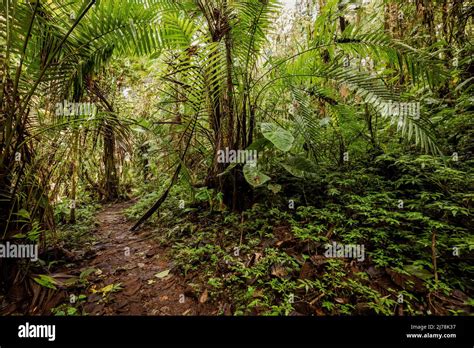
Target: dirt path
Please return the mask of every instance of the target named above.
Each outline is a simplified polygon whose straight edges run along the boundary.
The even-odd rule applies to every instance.
[[[90,283],[88,287],[87,302],[84,306],[85,311],[90,315],[209,315],[218,313],[209,303],[200,303],[196,298],[189,295],[190,291],[183,278],[173,274],[173,264],[165,256],[166,250],[157,243],[149,230],[144,230],[134,234],[128,231],[132,224],[126,220],[123,214],[123,210],[132,204],[129,202],[111,205],[105,208],[97,215],[98,227],[94,234],[97,241],[89,252],[91,256],[80,265],[80,271],[88,269],[97,269],[87,278]],[[115,284],[120,284],[121,289],[114,291],[108,291]]]

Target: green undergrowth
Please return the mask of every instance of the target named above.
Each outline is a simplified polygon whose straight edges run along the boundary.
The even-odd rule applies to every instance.
[[[472,163],[455,163],[448,166],[431,156],[408,156],[380,155],[371,162],[320,171],[311,181],[290,177],[276,169],[272,176],[280,178],[274,181],[286,188],[276,194],[264,186],[256,190],[256,202],[252,208],[240,213],[219,210],[216,196],[211,189],[206,199],[186,198],[187,189],[178,185],[151,224],[161,242],[170,247],[170,256],[176,264],[176,269],[198,293],[208,291],[211,300],[220,305],[221,314],[248,315],[344,315],[355,314],[408,315],[438,314],[451,315],[470,313],[472,308],[473,249],[472,222]],[[326,243],[364,245],[365,259],[325,257]],[[127,212],[130,219],[139,216],[159,195],[149,194]]]
[[[55,205],[54,212],[55,220],[57,224],[56,231],[53,236],[56,241],[64,244],[68,249],[73,249],[86,242],[91,242],[94,237],[92,232],[96,226],[96,221],[95,217],[97,213],[101,208],[101,204],[86,196],[85,196],[78,200],[77,199],[75,213],[76,217],[76,221],[73,223],[70,222],[71,202],[69,199],[65,199]]]

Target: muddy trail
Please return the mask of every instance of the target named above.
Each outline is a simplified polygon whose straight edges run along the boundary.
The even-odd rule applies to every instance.
[[[173,262],[166,257],[167,250],[154,240],[152,232],[148,229],[143,229],[133,233],[129,231],[132,224],[124,216],[123,211],[133,203],[126,202],[107,206],[97,214],[96,219],[98,226],[94,233],[95,242],[91,250],[87,251],[83,261],[68,272],[74,274],[89,273],[87,279],[86,298],[82,306],[84,312],[88,315],[214,315],[218,313],[214,307],[205,301],[205,296],[193,293],[182,277],[173,273]]]

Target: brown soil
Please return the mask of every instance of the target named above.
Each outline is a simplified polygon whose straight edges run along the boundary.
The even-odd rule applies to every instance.
[[[129,231],[132,224],[124,217],[123,212],[131,203],[127,202],[108,206],[97,215],[98,227],[94,234],[96,241],[92,249],[88,254],[93,256],[86,259],[74,273],[93,268],[98,270],[88,277],[87,302],[82,308],[90,315],[217,315],[217,309],[206,301],[206,295],[194,293],[181,277],[173,273],[173,265],[167,257],[167,250],[159,245],[153,238],[152,232],[146,229],[133,233]],[[98,291],[109,285],[120,284],[123,289],[105,294]],[[155,275],[170,269],[169,275],[161,278]]]

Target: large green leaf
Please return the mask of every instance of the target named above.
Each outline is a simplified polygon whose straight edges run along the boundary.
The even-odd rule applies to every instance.
[[[258,167],[255,165],[249,164],[245,164],[243,168],[243,170],[244,176],[247,182],[254,187],[257,187],[263,184],[271,179],[270,177],[263,173],[259,171]]]
[[[286,152],[290,149],[293,143],[294,139],[293,135],[288,131],[272,123],[261,123],[261,131],[264,137],[269,140],[279,149]]]
[[[301,178],[305,178],[309,179],[317,177],[317,169],[313,162],[312,162],[306,158],[299,156],[294,156],[289,158],[286,162],[281,164],[289,173],[297,177]]]

